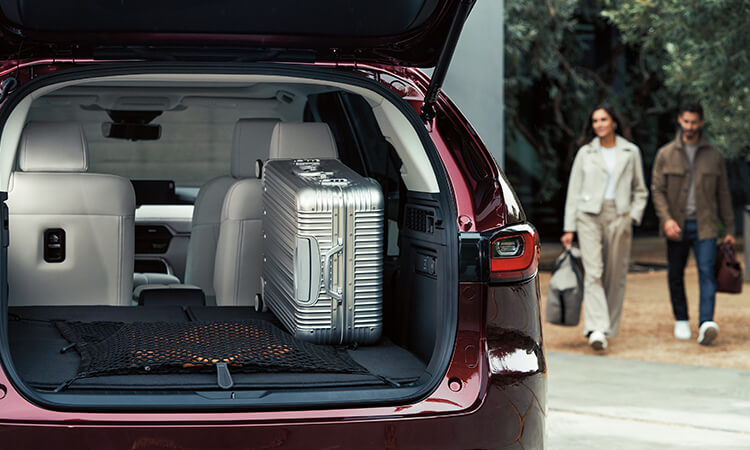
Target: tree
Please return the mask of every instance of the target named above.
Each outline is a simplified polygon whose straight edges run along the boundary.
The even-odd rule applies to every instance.
[[[702,103],[709,126],[707,130],[714,142],[730,156],[750,156],[750,92],[750,35],[747,31],[750,26],[750,0],[606,0],[608,9],[602,13],[619,28],[626,43],[643,48],[651,65],[660,63],[658,69],[663,71],[669,94],[675,98],[694,98]]]
[[[563,43],[566,34],[574,32],[575,22],[573,15],[576,5],[576,0],[506,0],[504,8],[505,20],[505,92],[506,148],[511,163],[521,160],[521,156],[514,153],[514,148],[519,148],[522,140],[529,144],[535,153],[538,169],[535,174],[541,181],[535,190],[535,195],[544,200],[552,199],[561,186],[558,175],[558,160],[568,158],[571,149],[568,143],[575,140],[576,132],[570,123],[572,118],[562,111],[578,111],[583,93],[590,88],[591,83],[570,67]],[[523,171],[520,167],[510,173],[516,175]]]
[[[658,59],[650,53],[621,41],[617,29],[602,14],[607,0],[505,0],[505,64],[506,172],[522,198],[528,217],[544,232],[555,234],[561,229],[561,208],[572,160],[581,143],[579,139],[594,107],[605,101],[613,104],[623,116],[625,126],[642,150],[647,175],[657,148],[674,137],[676,123],[673,116],[676,100],[662,88],[663,80]]]

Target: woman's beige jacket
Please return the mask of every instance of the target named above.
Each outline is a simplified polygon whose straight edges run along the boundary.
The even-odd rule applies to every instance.
[[[575,158],[570,176],[564,214],[564,232],[576,232],[576,215],[580,212],[595,214],[600,213],[605,192],[609,179],[609,173],[601,151],[600,141],[597,136],[589,143],[580,148]],[[616,181],[615,190],[615,202],[617,213],[630,216],[634,224],[640,224],[647,203],[648,193],[644,179],[640,151],[637,146],[618,135],[616,139],[616,161],[613,175]]]

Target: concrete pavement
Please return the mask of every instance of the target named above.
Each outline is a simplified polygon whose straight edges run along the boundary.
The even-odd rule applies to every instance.
[[[750,371],[628,360],[602,356],[580,355],[551,352],[546,354],[548,365],[548,394],[547,449],[654,449],[679,448],[750,449]]]

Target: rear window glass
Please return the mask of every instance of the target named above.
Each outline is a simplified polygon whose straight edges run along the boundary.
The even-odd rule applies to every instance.
[[[66,104],[63,100],[54,97],[35,102],[29,113],[28,121],[60,121],[73,120],[82,124],[86,137],[89,153],[89,172],[114,174],[135,180],[173,180],[178,187],[198,187],[214,177],[230,173],[230,159],[234,126],[237,120],[245,117],[244,112],[234,109],[211,108],[193,106],[173,111],[165,111],[148,123],[161,126],[160,137],[156,140],[130,140],[105,137],[102,125],[113,121],[106,111],[99,109],[90,110],[72,100],[73,104]]]
[[[214,177],[229,173],[233,129],[235,120],[229,119],[225,122],[193,120],[187,111],[173,112],[168,111],[151,123],[161,125],[161,137],[157,140],[130,141],[123,139],[107,138],[103,136],[100,122],[84,124],[84,130],[89,144],[89,172],[111,173],[132,179],[151,180],[173,180],[177,186],[197,187]]]

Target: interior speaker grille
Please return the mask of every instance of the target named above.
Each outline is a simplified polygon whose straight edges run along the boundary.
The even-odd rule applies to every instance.
[[[406,212],[406,228],[415,231],[425,233],[434,233],[434,228],[435,220],[433,211],[412,207],[407,207]]]

